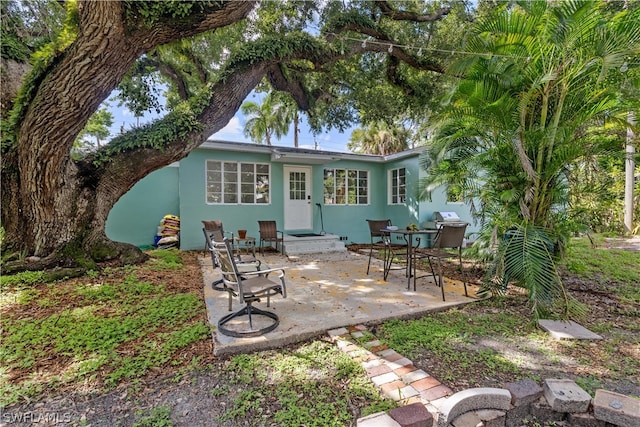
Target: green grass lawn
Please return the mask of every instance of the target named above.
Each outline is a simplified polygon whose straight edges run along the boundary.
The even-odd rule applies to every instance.
[[[179,349],[209,337],[209,327],[202,319],[202,299],[196,294],[166,289],[165,285],[142,280],[138,275],[143,268],[137,267],[108,268],[99,273],[94,271],[79,280],[44,283],[37,282],[38,272],[28,272],[2,278],[2,295],[0,300],[2,335],[0,385],[3,405],[36,395],[40,390],[89,381],[112,387],[125,380],[145,375],[151,368],[170,362],[173,354]],[[144,268],[158,272],[179,269],[183,266],[178,251],[158,251]],[[46,360],[56,360],[55,371],[47,373]],[[20,382],[12,381],[12,376],[20,372]]]

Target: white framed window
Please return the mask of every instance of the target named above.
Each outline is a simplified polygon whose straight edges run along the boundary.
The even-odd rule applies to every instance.
[[[394,205],[404,205],[406,201],[406,168],[397,168],[389,171],[389,184],[388,186],[389,204]]]
[[[324,203],[327,205],[365,205],[369,204],[369,171],[364,170],[342,169],[324,169]]]
[[[270,164],[230,162],[211,160],[206,160],[206,203],[211,204],[269,204],[270,198]]]

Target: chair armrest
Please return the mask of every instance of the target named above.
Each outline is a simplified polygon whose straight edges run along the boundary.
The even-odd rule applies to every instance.
[[[260,270],[244,273],[242,273],[243,276],[266,275],[270,274],[270,273],[279,271],[281,272],[278,277],[283,277],[285,274],[285,267],[282,267],[278,268],[271,268],[264,270]]]
[[[238,259],[234,260],[239,267],[239,265],[248,264],[257,264],[259,270],[261,263],[262,265],[262,261],[256,258],[255,256],[251,255],[247,255],[245,259],[243,259],[239,254]]]
[[[258,262],[250,263],[245,263],[237,264],[238,272],[242,275],[246,274],[248,272],[260,271],[260,261],[256,261]]]

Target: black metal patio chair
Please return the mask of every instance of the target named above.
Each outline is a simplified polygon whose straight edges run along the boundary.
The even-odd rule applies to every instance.
[[[280,295],[286,299],[285,273],[283,268],[275,268],[250,272],[240,273],[229,241],[225,239],[222,243],[213,242],[213,249],[219,262],[225,288],[229,290],[230,294],[238,297],[240,302],[244,307],[237,311],[224,316],[218,321],[217,328],[219,332],[225,335],[235,337],[253,337],[262,335],[275,329],[279,324],[279,317],[275,312],[255,308],[254,304],[266,298],[269,308],[272,296]],[[254,329],[254,316],[261,318],[260,322],[266,325]],[[245,322],[234,322],[234,320],[246,316],[248,320],[248,328],[243,326]],[[275,281],[266,276],[270,274],[278,273]]]

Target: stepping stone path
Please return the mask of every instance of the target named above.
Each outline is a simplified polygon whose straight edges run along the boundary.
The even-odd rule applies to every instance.
[[[362,325],[328,331],[329,336],[339,349],[360,363],[371,380],[385,396],[398,402],[399,406],[388,412],[380,412],[357,420],[357,427],[517,427],[525,425],[525,420],[535,418],[537,425],[573,426],[606,427],[613,426],[640,427],[640,400],[604,390],[597,390],[594,400],[572,380],[560,379],[548,379],[543,381],[543,387],[529,379],[507,384],[504,389],[496,388],[472,388],[454,394],[451,389],[429,374],[413,365],[412,361],[383,344]],[[576,338],[594,339],[583,331],[594,334],[578,325],[568,325],[562,321],[562,328],[569,328]],[[369,341],[362,343],[365,336],[372,337]],[[551,329],[559,325],[547,324]]]
[[[603,338],[599,335],[598,335],[578,324],[572,321],[565,321],[540,319],[538,323],[541,328],[549,333],[553,337],[557,339],[578,339],[599,340]]]

